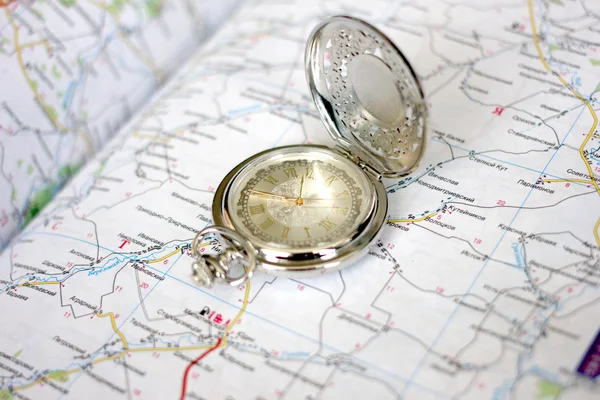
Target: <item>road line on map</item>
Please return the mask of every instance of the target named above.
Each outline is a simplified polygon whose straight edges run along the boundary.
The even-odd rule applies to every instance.
[[[187,385],[188,375],[192,367],[205,357],[211,352],[215,350],[220,346],[225,347],[227,344],[227,336],[233,327],[239,320],[245,311],[247,307],[249,298],[250,288],[250,282],[245,282],[245,290],[243,304],[237,315],[235,316],[224,331],[223,336],[218,339],[217,343],[199,356],[195,359],[186,367],[182,381],[182,387],[181,391],[180,400],[183,400],[186,396],[186,391]]]
[[[130,349],[129,348],[128,353],[138,352],[153,351],[168,351],[181,350],[185,351],[192,350],[197,350],[206,349],[212,347],[212,345],[197,345],[199,346],[177,347],[162,347],[142,348]]]
[[[98,317],[101,318],[110,317],[112,327],[114,331],[120,338],[123,343],[125,352],[129,349],[129,345],[124,335],[118,328],[116,325],[115,317],[113,312],[107,312],[109,313],[98,314]]]
[[[543,182],[551,183],[554,182],[568,182],[577,183],[588,184],[588,185],[592,183],[593,182],[589,180],[579,179],[543,179]]]
[[[157,263],[163,261],[168,258],[177,253],[181,251],[180,247],[172,252],[156,260],[152,260],[147,262],[147,264]],[[209,243],[205,243],[199,245],[200,248],[209,246]]]
[[[242,307],[234,318],[225,330],[224,333],[226,335],[230,332],[234,325],[238,322],[242,315],[245,311],[247,307],[249,299],[250,287],[250,283],[248,280],[245,285],[246,285],[244,297]],[[224,344],[226,344],[226,337],[225,340]]]
[[[185,399],[186,395],[186,391],[187,385],[188,374],[192,367],[195,365],[210,353],[218,348],[221,344],[223,338],[219,338],[214,346],[213,346],[204,352],[194,360],[188,364],[184,373],[180,398],[181,400]]]
[[[130,349],[127,341],[123,333],[117,328],[114,313],[110,312],[97,315],[101,318],[110,317],[112,328],[119,337],[124,345],[124,350],[111,356],[97,359],[92,361],[90,365],[95,365],[103,362],[121,358],[130,353],[135,352],[158,351],[184,351],[211,348],[213,345],[205,345],[182,347],[154,347]],[[26,385],[15,387],[12,390],[24,390],[46,381],[49,376],[44,376]],[[61,376],[77,373],[83,371],[82,367],[60,372]],[[230,329],[239,319],[244,311],[240,310],[224,333],[228,333]],[[60,284],[60,282],[37,282],[30,284],[23,284],[18,286],[28,286],[46,284]],[[180,249],[177,250],[164,257],[159,260],[154,260],[154,262],[159,262],[179,252]],[[249,291],[249,284],[245,294],[244,309],[247,304]],[[204,244],[199,247],[205,247],[209,244]]]
[[[23,44],[20,45],[20,49],[22,49],[30,47],[34,47],[38,45],[44,45],[49,52],[50,50],[50,46],[47,40],[45,39],[41,40],[40,40]]]
[[[200,346],[178,347],[155,347],[141,348],[129,349],[108,357],[97,359],[91,362],[92,366],[106,361],[111,361],[115,359],[121,358],[128,353],[138,352],[161,351],[186,351],[204,349],[212,347],[212,345],[198,345]],[[24,390],[43,382],[49,378],[45,377],[42,377],[31,383],[23,386],[12,388],[15,390]],[[80,372],[84,370],[81,368],[76,368],[74,369],[60,372],[60,375],[68,375]]]
[[[160,142],[167,143],[175,137],[180,135],[186,131],[190,127],[185,127],[175,131],[174,133],[170,133],[168,137],[160,137],[160,133],[156,135],[142,134],[138,130],[132,133],[132,137]],[[163,134],[167,132],[162,132]]]
[[[117,25],[118,30],[118,34],[121,38],[126,46],[146,65],[153,75],[155,79],[159,82],[163,81],[165,77],[164,71],[155,65],[153,61],[148,57],[143,54],[129,39],[129,38],[123,31],[123,29],[120,25],[121,22],[119,16],[119,12],[112,10],[107,6],[102,3],[97,3],[91,0],[91,4],[92,4],[111,15]]]
[[[197,285],[192,283],[150,266],[147,267],[159,273],[164,273],[164,276],[193,289],[224,304],[233,308],[239,309],[239,306],[229,302],[220,297],[218,297],[209,291],[205,291]],[[316,344],[320,343],[319,339],[314,338],[297,331],[258,314],[252,313],[246,310],[246,313],[264,323],[271,325],[277,329],[281,329],[302,339]],[[367,360],[354,356],[355,359],[374,369],[392,377],[396,380],[404,382],[409,380],[403,376],[399,375],[393,370],[386,369]],[[34,231],[27,234],[30,235],[45,235],[61,237],[81,242],[95,247],[99,245],[79,238],[52,232],[40,232]],[[445,395],[429,388],[418,384],[413,384],[423,390],[432,393],[437,397],[447,399]],[[322,342],[321,345],[338,353],[344,351],[326,342]],[[183,351],[192,350],[205,347],[195,346],[179,348],[171,348],[171,350],[179,350]],[[108,359],[99,359],[91,363],[95,365],[100,362],[107,361],[121,357],[122,355]],[[100,245],[101,249],[112,252],[111,254],[120,254],[113,249]],[[154,351],[156,348],[147,348],[143,350],[139,349],[132,349],[128,352],[138,351]],[[163,351],[160,347],[157,351]]]
[[[599,245],[600,243],[600,237],[598,232],[600,228],[600,218],[599,218],[596,223],[594,227],[594,235],[596,240]]]
[[[57,119],[50,111],[50,106],[47,105],[35,88],[29,74],[26,69],[22,53],[22,48],[19,42],[19,31],[8,7],[5,8],[5,13],[13,30],[15,51],[17,55],[17,59],[20,68],[28,84],[33,92],[36,99],[56,129],[60,131],[67,132],[70,130],[61,124]],[[80,130],[78,133],[86,144],[91,152],[95,152],[93,146],[89,138]]]
[[[533,0],[528,0],[529,17],[532,31],[532,36],[533,42],[538,54],[540,61],[546,70],[557,77],[564,86],[568,89],[581,101],[586,105],[593,119],[593,124],[581,145],[579,149],[579,153],[586,167],[592,184],[600,196],[600,188],[594,177],[593,172],[583,152],[586,145],[593,135],[598,125],[598,118],[591,104],[576,91],[557,73],[547,64],[539,44],[534,12],[533,9]],[[600,217],[596,223],[594,229],[594,235],[597,245],[600,246],[600,237],[598,233],[598,229],[600,226]]]
[[[165,260],[166,259],[177,253],[178,253],[182,250],[178,249],[177,249],[172,252],[156,260],[152,260],[147,262],[149,264],[154,263],[158,263]]]
[[[456,314],[461,305],[460,302],[447,319],[442,328],[432,342],[429,349],[417,364],[400,394],[402,398],[410,385],[414,384],[424,362],[429,355],[429,352],[433,350]],[[508,231],[504,230],[499,239],[482,266],[477,273],[465,293],[470,293],[475,283],[489,264],[490,259],[496,251],[506,235]],[[532,0],[528,0],[530,15],[530,19],[532,23],[533,37],[540,55],[542,62],[546,65],[537,42],[537,34],[535,30],[535,23],[533,17]],[[533,191],[532,187],[508,225],[510,228],[518,216],[520,211],[527,201]],[[583,111],[583,109],[566,134],[561,142],[561,146],[574,128]],[[541,172],[540,177],[541,178],[561,147],[558,147]],[[595,130],[596,124],[594,124],[591,134]],[[600,219],[596,224],[597,227],[600,226]],[[594,179],[591,173],[589,178]],[[593,186],[597,187],[596,181]],[[597,234],[595,239],[599,240]],[[554,72],[550,70],[554,75]]]
[[[8,8],[6,8],[5,13],[10,24],[13,30],[14,41],[15,51],[17,55],[17,59],[20,68],[28,84],[33,92],[35,97],[56,128],[60,130],[65,129],[60,124],[48,111],[49,108],[34,87],[33,83],[26,69],[21,50],[21,46],[19,42],[19,30]]]
[[[388,222],[393,223],[414,223],[421,222],[429,218],[433,217],[439,213],[439,210],[435,212],[427,215],[420,218],[412,219],[388,219]]]
[[[18,287],[24,287],[33,286],[46,285],[61,284],[61,282],[56,281],[52,281],[50,282],[36,282],[20,284],[19,283]]]

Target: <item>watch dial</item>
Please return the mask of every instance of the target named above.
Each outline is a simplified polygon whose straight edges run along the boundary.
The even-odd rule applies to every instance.
[[[357,229],[370,213],[373,202],[373,194],[370,183],[361,169],[346,158],[331,151],[311,148],[303,151],[296,148],[294,152],[284,151],[254,160],[240,173],[233,184],[230,199],[231,218],[235,228],[254,242],[271,247],[301,249],[321,249],[336,245],[352,236],[352,232]]]

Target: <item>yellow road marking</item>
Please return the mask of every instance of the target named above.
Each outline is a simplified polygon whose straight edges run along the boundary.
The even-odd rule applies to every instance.
[[[585,139],[582,143],[579,149],[580,156],[582,159],[588,171],[590,177],[594,177],[591,167],[587,161],[583,152],[586,145],[593,135],[598,125],[598,118],[591,104],[577,92],[557,73],[549,66],[545,59],[539,44],[538,39],[532,0],[528,0],[529,17],[532,31],[533,42],[538,54],[540,61],[546,70],[558,78],[562,84],[566,87],[581,101],[586,105],[593,119],[593,123]],[[598,233],[598,229],[600,226],[600,220],[599,218],[594,227],[594,235],[598,246],[600,246],[600,238]],[[594,178],[590,181],[599,195],[600,193],[600,188]]]
[[[172,252],[156,260],[148,261],[148,264],[161,262],[162,261],[181,251],[180,249],[177,249]]]
[[[47,105],[34,86],[25,66],[22,54],[22,48],[24,47],[19,44],[19,31],[13,18],[11,13],[8,8],[5,8],[5,13],[13,30],[14,44],[18,62],[21,70],[35,97],[41,107],[52,122],[56,129],[63,132],[67,132],[70,130],[61,124],[54,115],[49,105]],[[83,132],[79,131],[79,134],[87,145],[90,151],[93,153],[93,146],[90,140]]]
[[[27,283],[17,285],[20,287],[34,286],[45,285],[53,285],[60,284],[60,282],[33,282],[31,283]]]
[[[180,252],[182,250],[179,248],[168,254],[160,258],[160,259],[148,261],[148,264],[161,262],[175,254]],[[210,244],[208,243],[203,243],[205,244],[200,244],[199,247],[206,247]]]
[[[594,227],[594,235],[597,243],[600,245],[600,237],[598,232],[600,228],[600,218],[599,218],[596,223]]]
[[[114,314],[111,312],[107,312],[109,313],[98,314],[98,317],[101,318],[110,317],[112,327],[114,331],[120,338],[123,343],[126,352],[129,348],[129,345],[122,332],[117,327]]]
[[[91,0],[90,3],[101,9],[111,15],[119,27],[118,33],[121,38],[126,46],[147,66],[155,77],[156,80],[161,83],[164,80],[165,76],[164,72],[154,64],[155,63],[151,60],[134,45],[124,33],[120,26],[120,16],[118,12],[113,10],[109,8],[107,4],[104,2],[97,3]]]
[[[44,40],[35,41],[20,45],[20,49],[22,49],[30,47],[34,47],[38,45],[43,45],[48,49],[50,48],[49,44],[47,40],[43,39]]]
[[[101,318],[110,317],[112,328],[120,338],[124,345],[125,349],[119,353],[111,356],[97,359],[91,362],[92,365],[120,358],[130,353],[135,352],[183,351],[203,349],[208,349],[215,345],[203,345],[183,347],[154,347],[130,349],[127,341],[123,333],[117,327],[113,312],[109,312],[97,315]],[[237,314],[231,321],[224,331],[221,347],[226,346],[227,334],[229,333],[246,310],[248,304],[250,289],[250,282],[246,282],[244,298],[242,307]],[[23,386],[14,387],[13,390],[24,390],[51,379],[47,376],[39,378],[35,381]],[[83,371],[80,367],[74,369],[61,372],[53,371],[54,376],[64,376]],[[175,253],[174,251],[169,256]],[[207,246],[208,244],[203,245]]]
[[[440,212],[438,211],[435,212],[430,214],[419,218],[413,219],[389,219],[388,222],[393,223],[414,223],[421,222],[438,214]]]
[[[182,133],[186,131],[187,127],[186,128],[182,128],[178,130],[166,137],[162,137],[158,136],[160,134],[153,135],[140,133],[139,131],[136,131],[132,133],[132,137],[138,138],[141,139],[145,139],[159,142],[166,143],[167,143],[174,138],[173,137],[181,135]]]
[[[102,358],[92,361],[91,364],[94,365],[104,362],[124,357],[128,353],[136,352],[173,351],[184,351],[211,348],[214,345],[201,345],[199,346],[177,347],[161,347],[139,348],[126,350],[112,356]],[[44,382],[49,378],[46,376],[26,385],[12,388],[15,390],[24,390]],[[56,371],[52,371],[51,373],[58,376],[68,375],[83,371],[80,367],[74,369],[60,372]]]
[[[242,307],[234,318],[227,327],[224,332],[224,336],[222,344],[222,346],[225,346],[227,342],[227,334],[231,331],[233,327],[241,317],[242,315],[245,311],[247,307],[249,298],[250,288],[250,282],[248,281],[244,284],[246,285],[245,290],[244,298]]]
[[[592,181],[588,180],[580,179],[544,179],[544,182],[570,182],[575,183],[592,184]]]

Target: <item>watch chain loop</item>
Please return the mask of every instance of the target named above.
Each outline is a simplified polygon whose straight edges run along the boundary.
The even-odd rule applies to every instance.
[[[196,260],[192,265],[192,273],[195,280],[200,284],[210,288],[215,283],[225,282],[232,286],[238,286],[242,284],[252,276],[256,267],[256,251],[253,245],[245,238],[235,231],[223,226],[216,225],[212,225],[199,232],[194,239],[192,245],[192,253]],[[219,234],[223,239],[222,243],[225,247],[224,251],[219,254],[208,254],[201,252],[201,243],[204,238],[212,234]],[[243,260],[245,273],[240,276],[230,276],[231,266],[235,263]]]

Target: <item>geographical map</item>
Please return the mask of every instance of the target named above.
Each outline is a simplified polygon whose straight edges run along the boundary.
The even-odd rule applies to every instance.
[[[172,72],[214,28],[215,23],[233,6],[231,0],[213,6],[196,1],[132,0],[88,1],[66,0],[0,0],[0,136],[0,250],[49,202],[75,172],[100,149],[103,145]]]
[[[600,3],[587,0],[435,0],[414,2],[293,0],[284,2],[252,1],[241,6],[94,158],[81,167],[61,191],[9,244],[0,257],[0,399],[69,398],[309,399],[364,398],[389,399],[599,399],[600,297],[600,137],[597,132],[600,73]],[[389,35],[413,65],[423,85],[429,111],[427,147],[419,168],[404,179],[386,180],[390,214],[380,239],[359,262],[341,271],[308,279],[281,278],[258,273],[244,286],[203,288],[192,281],[190,244],[196,233],[211,223],[212,194],[225,175],[242,160],[264,149],[299,143],[333,144],[310,97],[304,71],[304,47],[310,31],[323,19],[339,13],[366,19]]]

